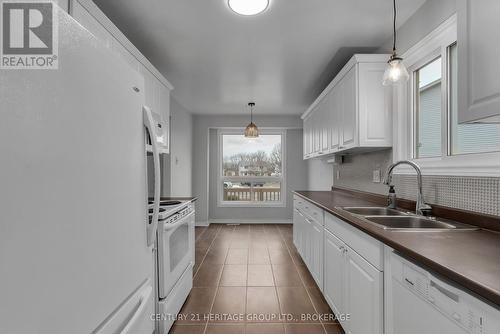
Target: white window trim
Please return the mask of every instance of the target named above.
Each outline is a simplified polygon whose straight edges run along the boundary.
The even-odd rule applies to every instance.
[[[456,13],[436,29],[402,55],[410,73],[410,79],[406,85],[397,86],[394,90],[394,135],[393,156],[394,162],[402,160],[412,160],[420,166],[424,175],[474,176],[500,176],[500,152],[483,153],[448,156],[448,144],[446,140],[442,144],[442,157],[412,159],[414,155],[414,143],[415,127],[413,111],[414,97],[413,93],[414,87],[414,79],[413,72],[427,63],[440,56],[442,57],[443,74],[448,78],[448,70],[447,47],[457,41],[457,18]],[[395,174],[414,174],[414,170],[407,166],[400,166],[395,170]],[[447,113],[443,112],[442,131],[449,139]],[[446,81],[442,86],[443,96],[447,96],[448,80],[442,80]],[[449,102],[443,99],[442,110],[447,110]]]
[[[259,133],[264,135],[269,134],[281,135],[282,161],[282,173],[281,177],[223,177],[223,146],[222,135],[230,135],[239,134],[243,135],[244,128],[219,128],[217,131],[218,145],[217,160],[218,158],[217,187],[217,203],[218,207],[230,207],[234,208],[245,207],[249,208],[253,207],[258,208],[263,208],[270,207],[279,208],[286,207],[286,157],[286,129],[282,128],[259,128]],[[242,180],[249,180],[254,182],[274,180],[281,182],[281,190],[280,201],[272,202],[263,202],[241,201],[237,202],[225,201],[223,199],[223,181],[225,180],[239,182]]]

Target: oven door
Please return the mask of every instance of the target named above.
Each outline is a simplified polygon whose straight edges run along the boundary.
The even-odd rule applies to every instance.
[[[159,299],[166,298],[174,286],[181,277],[184,272],[191,264],[193,258],[194,240],[194,211],[192,213],[173,223],[168,224],[161,221],[158,230],[158,273]]]

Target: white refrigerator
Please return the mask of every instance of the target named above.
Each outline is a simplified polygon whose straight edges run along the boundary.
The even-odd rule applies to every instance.
[[[55,70],[0,70],[0,333],[17,334],[25,333],[62,334],[114,333],[149,334],[154,331],[153,249],[148,245],[147,229],[148,222],[144,112],[143,78],[64,12],[59,9],[59,68]]]

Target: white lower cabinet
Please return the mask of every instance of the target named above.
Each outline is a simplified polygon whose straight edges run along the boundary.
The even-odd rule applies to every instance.
[[[310,220],[305,216],[303,215],[304,220],[303,221],[303,227],[302,231],[303,237],[302,244],[303,242],[303,252],[302,256],[305,263],[309,270],[310,271],[311,271],[312,265],[311,260],[312,256],[311,247],[312,242],[311,241],[311,234],[312,224]]]
[[[359,334],[383,334],[383,273],[369,263],[337,237],[327,230],[325,232],[324,275],[324,297],[338,318],[346,333]]]
[[[293,231],[293,236],[294,243],[298,251],[316,283],[322,292],[323,288],[323,265],[324,251],[323,242],[324,236],[323,215],[323,211],[312,208],[310,204],[295,197],[294,202]]]
[[[345,273],[346,311],[350,315],[350,319],[344,328],[346,333],[355,334],[383,334],[383,272],[378,270],[350,248],[347,246],[346,251]]]
[[[304,236],[303,230],[304,224],[304,218],[300,211],[296,209],[294,209],[293,222],[293,241],[296,248],[299,253],[303,258],[304,256],[304,248],[303,244]]]
[[[345,258],[344,254],[345,244],[330,232],[326,230],[324,236],[324,289],[323,293],[326,300],[336,315],[339,316],[346,313],[344,290],[345,281],[344,272],[340,269],[345,267]],[[341,323],[344,324],[341,318]]]
[[[361,231],[356,229],[347,223],[321,210],[322,214],[318,216],[317,207],[311,208],[311,204],[296,197],[294,201],[294,215],[293,219],[294,237],[294,242],[309,270],[322,292],[327,302],[337,316],[345,332],[349,334],[382,334],[384,326],[383,319],[383,244]],[[320,217],[315,219],[311,216]]]
[[[311,220],[310,238],[311,242],[311,255],[309,260],[311,264],[310,269],[311,274],[316,282],[321,291],[323,291],[323,258],[324,252],[323,241],[324,229],[322,225],[318,222],[314,220]]]

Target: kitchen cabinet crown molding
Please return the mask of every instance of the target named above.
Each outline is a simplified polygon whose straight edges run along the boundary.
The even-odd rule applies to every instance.
[[[330,83],[315,100],[305,112],[301,116],[302,120],[303,119],[307,118],[310,113],[314,110],[320,102],[343,78],[349,71],[352,67],[358,63],[379,63],[381,62],[386,63],[390,56],[389,54],[354,54],[350,59],[344,66]]]

